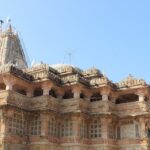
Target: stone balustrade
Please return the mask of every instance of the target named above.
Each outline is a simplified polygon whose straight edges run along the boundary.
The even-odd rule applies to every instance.
[[[88,101],[85,99],[81,98],[77,98],[63,99],[59,100],[49,95],[43,96],[45,95],[30,98],[14,91],[7,90],[3,90],[1,91],[0,92],[0,104],[1,106],[5,105],[9,105],[22,108],[24,109],[33,110],[47,110],[60,111],[61,113],[78,112],[87,112],[93,114],[97,113],[100,114],[108,114],[112,113],[117,115],[120,116],[126,116],[130,115],[134,116],[139,115],[143,113],[148,114],[150,111],[150,102],[148,101],[139,101],[127,103],[119,104],[115,104],[110,101],[96,101],[92,102]]]
[[[9,91],[4,90],[0,91],[0,104],[1,106],[5,105],[9,105],[22,108],[24,109],[28,108],[29,101],[28,97],[25,96],[14,91]]]
[[[51,96],[40,96],[36,97],[32,97],[34,98],[30,99],[30,103],[29,108],[31,110],[49,110],[58,111],[60,106],[59,105],[59,101],[55,98]]]

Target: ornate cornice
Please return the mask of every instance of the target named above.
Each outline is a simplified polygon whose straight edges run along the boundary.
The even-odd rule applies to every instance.
[[[129,75],[128,77],[116,84],[118,88],[128,88],[138,86],[145,86],[148,84],[144,81],[146,80],[134,78],[132,75]]]

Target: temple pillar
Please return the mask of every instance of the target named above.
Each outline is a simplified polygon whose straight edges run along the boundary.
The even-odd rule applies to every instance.
[[[49,95],[49,91],[51,90],[52,86],[52,84],[46,83],[45,82],[42,86],[43,94],[44,96]]]
[[[16,82],[16,79],[14,77],[10,76],[5,76],[7,77],[3,77],[3,80],[6,86],[6,90],[13,90],[13,86]]]
[[[46,113],[42,113],[41,115],[40,113],[41,125],[41,136],[47,136],[48,132],[48,125],[49,115]]]
[[[141,117],[139,118],[140,132],[140,138],[145,138],[146,136],[146,132],[145,119]]]
[[[109,94],[108,96],[108,94],[102,94],[102,101],[108,101]]]
[[[71,118],[73,123],[72,126],[73,136],[75,137],[79,137],[80,135],[80,126],[81,118],[80,120],[79,116],[74,116]]]
[[[72,91],[73,93],[73,98],[78,99],[80,98],[81,91],[80,87],[75,87],[75,89],[74,87]]]
[[[51,88],[45,87],[41,89],[43,89],[43,95],[49,95],[49,90],[50,92]]]
[[[139,102],[143,102],[145,99],[145,98],[144,94],[140,94],[138,95],[139,97]]]
[[[142,90],[138,90],[134,93],[137,95],[138,95],[139,99],[138,98],[139,102],[141,102],[145,101],[145,98],[148,92],[149,91],[142,89],[144,90],[140,89]]]
[[[102,99],[102,101],[108,101],[109,99],[110,89],[106,87],[107,88],[103,88],[101,91]]]
[[[0,112],[1,116],[0,123],[0,134],[3,135],[7,134],[7,127],[6,123],[8,122],[7,119],[7,112],[1,109]]]
[[[101,121],[101,126],[102,138],[104,139],[108,139],[108,130],[109,124],[110,124],[112,120],[110,119],[102,118]]]

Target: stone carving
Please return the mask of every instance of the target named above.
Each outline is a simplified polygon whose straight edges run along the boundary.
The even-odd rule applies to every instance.
[[[1,65],[0,68],[0,73],[11,73],[17,76],[29,81],[33,81],[33,76],[28,74],[22,70],[16,67],[12,64],[3,64],[5,65]]]
[[[116,84],[118,88],[124,88],[138,86],[146,86],[147,85],[145,81],[142,79],[137,79],[135,78],[131,75],[130,74],[127,78],[120,82]]]
[[[59,84],[61,84],[61,80],[59,76],[57,75],[57,71],[56,71],[52,68],[48,66],[50,65],[44,64],[38,64],[40,65],[36,65],[31,68],[26,69],[26,71],[27,73],[32,75],[34,78],[34,80],[49,79],[50,79],[56,83]]]
[[[83,72],[84,77],[87,78],[98,77],[102,77],[103,76],[101,72],[99,72],[101,71],[97,69],[93,67],[94,68],[91,68]]]
[[[109,85],[110,83],[110,81],[105,77],[100,77],[102,78],[98,77],[100,78],[92,78],[90,81],[90,85],[93,86],[100,86]]]
[[[57,72],[61,75],[77,74],[82,74],[82,70],[78,68],[71,65],[63,64],[58,64],[54,65],[51,65],[51,67],[55,69],[56,71],[57,69]]]
[[[74,84],[78,83],[81,83],[87,86],[89,85],[88,81],[84,78],[82,77],[78,74],[73,74],[75,75],[71,75],[63,77],[62,78],[62,83],[65,84],[71,84],[76,83]]]

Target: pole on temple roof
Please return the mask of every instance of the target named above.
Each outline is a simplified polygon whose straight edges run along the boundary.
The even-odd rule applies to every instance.
[[[69,62],[70,66],[71,65],[72,53],[70,52],[68,52]]]
[[[69,49],[67,52],[68,57],[69,61],[70,66],[72,63],[72,58],[73,54],[72,49]]]

